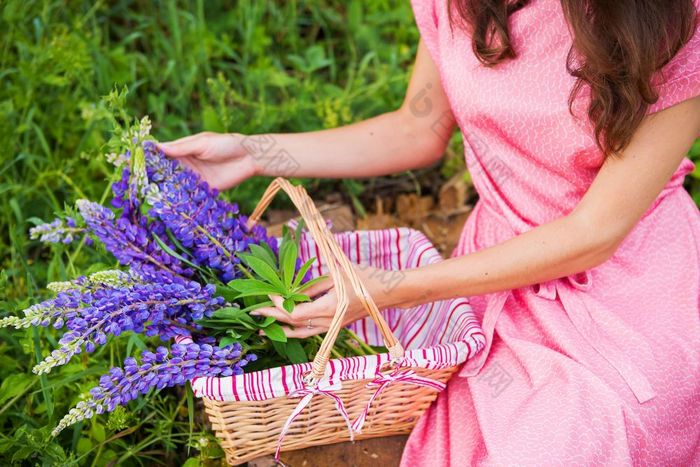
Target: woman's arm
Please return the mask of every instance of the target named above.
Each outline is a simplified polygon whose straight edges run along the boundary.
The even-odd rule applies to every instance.
[[[684,102],[646,118],[624,153],[607,159],[591,186],[574,211],[560,219],[540,226],[501,244],[464,256],[450,259],[437,264],[407,271],[405,278],[393,293],[388,294],[383,306],[396,305],[403,306],[441,299],[475,295],[518,288],[574,274],[599,265],[608,259],[654,201],[679,165],[700,130],[700,97]]]
[[[700,130],[700,97],[684,102],[646,118],[623,155],[608,158],[580,203],[569,215],[538,227],[505,242],[480,251],[427,266],[406,270],[402,280],[389,290],[381,281],[382,275],[371,269],[357,270],[364,278],[370,294],[381,309],[392,306],[406,307],[437,300],[476,295],[518,288],[570,275],[595,267],[608,259],[656,198],[679,165]],[[278,307],[257,309],[257,314],[271,316],[292,326],[284,330],[291,337],[304,337],[326,331],[335,311],[337,298],[330,282],[315,284],[311,295],[326,290],[330,291],[313,302],[298,305],[291,314],[283,310],[278,297],[272,297]],[[365,314],[359,301],[353,296],[346,315],[346,323],[362,318]]]
[[[269,134],[253,135],[202,133],[160,145],[168,156],[177,158],[195,170],[212,186],[223,189],[233,186],[254,175],[341,178],[378,176],[431,165],[441,157],[455,125],[448,102],[441,85],[437,69],[422,42],[419,46],[410,82],[403,105],[397,110],[357,123],[335,129],[294,134]]]

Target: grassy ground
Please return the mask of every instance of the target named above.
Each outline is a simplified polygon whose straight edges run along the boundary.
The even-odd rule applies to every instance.
[[[40,220],[50,220],[55,212],[81,197],[96,199],[102,195],[108,167],[101,157],[109,126],[99,99],[117,85],[129,86],[127,106],[132,115],[151,115],[156,138],[164,140],[202,130],[251,132],[308,130],[340,125],[395,108],[401,100],[418,38],[408,0],[354,1],[151,1],[126,0],[110,1],[6,0],[0,4],[0,277],[0,315],[23,308],[40,297],[46,281],[68,279],[107,260],[106,256],[83,249],[79,252],[59,246],[49,250],[27,240],[27,230]],[[37,378],[30,371],[37,357],[55,344],[55,333],[42,331],[12,332],[0,330],[0,464],[53,465],[124,465],[179,464],[217,463],[221,453],[197,414],[192,415],[190,398],[184,390],[167,391],[140,399],[125,410],[80,424],[53,440],[47,434],[81,392],[94,385],[96,378],[122,355],[137,351],[144,343],[134,336],[125,336],[49,377]],[[248,182],[231,194],[246,208],[252,207],[266,181]],[[337,187],[351,197],[363,190],[361,184],[346,182]],[[689,187],[700,201],[698,183]],[[694,158],[700,158],[700,145],[695,145]]]

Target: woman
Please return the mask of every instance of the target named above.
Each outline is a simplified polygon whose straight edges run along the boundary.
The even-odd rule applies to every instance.
[[[202,133],[163,145],[166,152],[193,167],[214,186],[226,189],[252,176],[372,177],[428,166],[438,161],[456,124],[464,134],[467,164],[480,198],[464,228],[461,241],[451,260],[409,271],[402,282],[387,292],[372,271],[364,271],[368,286],[381,307],[402,306],[469,295],[489,338],[486,351],[465,365],[418,424],[405,447],[403,465],[468,465],[689,464],[697,462],[700,436],[700,214],[681,184],[694,165],[684,157],[700,128],[700,32],[695,32],[698,3],[688,0],[555,1],[551,0],[414,0],[414,12],[422,37],[405,102],[401,109],[346,127],[313,133],[264,135],[258,138]],[[325,331],[336,306],[333,289],[313,302],[298,306],[291,316],[280,307],[259,310],[289,324],[287,335],[301,337]],[[364,317],[359,303],[352,303],[347,322]]]

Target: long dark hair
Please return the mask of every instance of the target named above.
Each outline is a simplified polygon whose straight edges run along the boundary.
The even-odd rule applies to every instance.
[[[574,100],[584,86],[589,86],[591,98],[586,112],[594,127],[597,144],[606,155],[617,153],[627,146],[650,106],[658,100],[659,95],[652,82],[653,75],[670,61],[695,32],[696,12],[693,0],[561,0],[563,11],[573,33],[574,40],[567,59],[568,72],[577,79],[569,97],[570,110]],[[529,4],[531,0],[449,0],[451,22],[468,28],[471,34],[473,51],[481,62],[488,66],[494,66],[503,61],[515,58],[517,54],[512,45],[508,25],[509,16]],[[459,18],[452,17],[453,10],[459,14]]]

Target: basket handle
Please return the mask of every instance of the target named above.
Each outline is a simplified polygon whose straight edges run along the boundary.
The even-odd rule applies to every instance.
[[[314,381],[320,380],[325,371],[332,348],[342,327],[343,320],[349,303],[346,287],[341,271],[348,279],[354,292],[382,334],[384,342],[393,359],[404,357],[404,349],[393,334],[354,268],[352,264],[334,239],[322,216],[307,193],[303,186],[296,186],[279,176],[268,187],[248,220],[248,227],[254,226],[279,190],[283,190],[289,197],[300,213],[317,244],[322,258],[328,266],[331,278],[334,284],[338,298],[337,308],[325,337],[313,362],[311,376]]]

